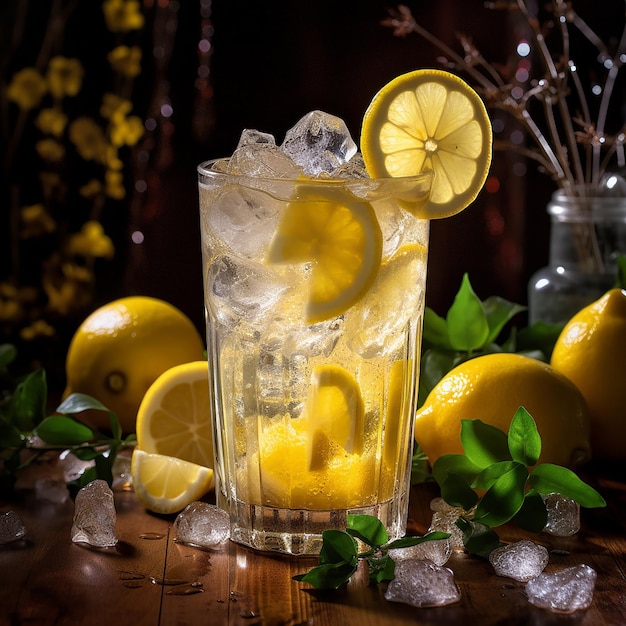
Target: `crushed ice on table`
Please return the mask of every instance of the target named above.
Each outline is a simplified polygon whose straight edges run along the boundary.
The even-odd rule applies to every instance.
[[[95,460],[81,460],[69,450],[64,450],[59,456],[59,465],[61,468],[65,482],[68,483],[79,479],[86,469],[95,466]]]
[[[48,477],[50,478],[41,478],[36,480],[34,486],[35,494],[38,499],[57,504],[64,504],[69,498],[69,491],[65,482],[58,478]]]
[[[178,515],[174,523],[175,538],[177,542],[196,547],[209,548],[216,548],[230,537],[230,524],[229,515],[217,506],[198,501],[190,504]]]
[[[350,134],[344,121],[335,116],[317,110],[309,113],[299,120],[286,134],[282,147],[283,151],[298,165],[304,169],[304,173],[311,176],[317,176],[323,173],[329,174],[350,160],[357,153],[357,147]]]
[[[547,523],[543,530],[548,533],[557,536],[570,536],[577,533],[580,529],[580,505],[574,500],[557,493],[551,493],[547,495],[542,495],[547,511]]]
[[[583,564],[550,573],[543,573],[529,581],[526,585],[525,589],[529,602],[536,606],[563,613],[572,613],[577,610],[587,608],[591,605],[597,576],[596,572],[589,566]]]
[[[490,552],[489,559],[497,575],[509,577],[522,582],[526,582],[542,573],[549,561],[549,553],[545,547],[528,540],[521,540],[513,543],[500,547]]]
[[[0,513],[0,544],[5,544],[22,538],[26,534],[27,530],[21,518],[15,511],[10,510],[5,512]]]
[[[449,543],[453,551],[464,551],[463,534],[461,530],[456,524],[457,519],[461,516],[472,518],[473,511],[466,511],[459,507],[452,506],[446,503],[441,497],[432,499],[430,507],[433,512],[431,523],[428,530],[431,531],[440,531],[450,533]]]
[[[96,547],[111,547],[116,545],[118,540],[115,533],[116,514],[113,494],[106,481],[98,479],[91,482],[79,490],[75,499],[75,508],[71,536],[73,542],[84,542]]]
[[[442,566],[449,560],[452,550],[449,539],[443,539],[439,540],[426,541],[417,545],[404,548],[395,548],[388,551],[389,556],[396,562],[407,559],[427,559],[433,562],[435,565]]]
[[[389,584],[384,596],[388,601],[399,602],[418,607],[430,607],[447,605],[460,600],[460,592],[455,582],[453,572],[448,568],[439,566],[427,560],[419,559],[407,559],[396,562],[395,577]]]

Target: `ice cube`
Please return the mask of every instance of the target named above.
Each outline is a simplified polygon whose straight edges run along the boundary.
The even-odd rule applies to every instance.
[[[320,111],[312,111],[306,115],[293,127],[287,132],[282,147],[285,153],[289,155],[293,161],[304,169],[305,174],[312,176],[317,176],[322,173],[331,173],[352,158],[357,153],[357,147],[350,134],[344,121],[337,117]]]
[[[10,510],[0,514],[0,544],[5,544],[22,538],[27,532],[26,528],[19,515],[14,511]]]
[[[217,237],[236,253],[249,258],[262,258],[278,225],[280,206],[277,201],[261,191],[240,186],[229,188],[217,198],[205,212],[206,222],[202,227],[209,230],[203,233],[205,241],[210,241],[212,237]]]
[[[56,504],[64,504],[69,498],[69,491],[65,482],[62,480],[55,478],[40,478],[35,481],[34,487],[37,498]]]
[[[65,482],[68,483],[79,479],[85,470],[96,465],[94,460],[82,460],[77,457],[69,450],[64,450],[59,456],[59,464],[61,468]]]
[[[592,568],[584,564],[581,564],[555,572],[543,573],[527,582],[525,589],[529,602],[536,606],[563,613],[572,613],[577,610],[588,608],[592,603],[597,574]]]
[[[174,523],[175,538],[178,542],[196,547],[211,548],[217,548],[230,537],[230,524],[229,515],[217,506],[198,501],[190,504],[178,515]]]
[[[545,547],[528,540],[522,540],[497,548],[490,553],[489,560],[497,575],[512,578],[519,581],[526,582],[540,574],[545,568],[549,560],[549,553]]]
[[[427,541],[410,547],[402,548],[390,549],[388,553],[396,563],[402,560],[409,559],[427,559],[431,561],[436,565],[440,566],[444,565],[449,559],[452,551],[449,538],[440,540]]]
[[[455,582],[453,573],[450,569],[436,565],[428,560],[414,559],[407,559],[396,562],[395,577],[389,584],[384,596],[388,601],[399,602],[418,607],[426,607],[441,606],[460,601],[460,592]]]
[[[570,536],[577,533],[580,529],[580,505],[574,500],[557,493],[552,493],[547,495],[542,496],[547,510],[547,523],[543,530],[548,533],[557,536]]]
[[[261,144],[276,145],[275,137],[272,134],[256,130],[257,129],[244,129],[240,137],[237,147],[237,149],[247,146],[257,144]]]
[[[72,541],[77,543],[84,542],[96,547],[111,547],[116,545],[118,540],[115,531],[116,515],[113,494],[105,480],[94,480],[79,490],[75,500],[75,509],[71,534]]]
[[[331,178],[355,180],[353,179],[369,179],[369,174],[367,173],[362,154],[357,152],[350,160],[342,164],[337,168],[331,172]]]
[[[241,176],[243,175],[258,178],[281,179],[295,179],[302,174],[302,170],[281,148],[269,143],[254,143],[237,148],[230,159],[228,173]]]
[[[459,507],[454,507],[448,504],[441,498],[435,498],[430,502],[430,507],[433,512],[431,523],[428,530],[445,532],[450,534],[449,540],[452,550],[457,551],[464,551],[465,549],[463,542],[463,533],[456,523],[457,519],[462,516],[468,518],[473,517],[473,510],[466,511]]]
[[[215,261],[210,268],[207,278],[207,287],[212,295],[209,300],[212,311],[220,322],[227,324],[235,323],[240,318],[245,318],[247,322],[254,324],[262,320],[264,315],[272,311],[272,307],[287,289],[287,285],[281,280],[279,275],[271,269],[228,256],[223,256]]]

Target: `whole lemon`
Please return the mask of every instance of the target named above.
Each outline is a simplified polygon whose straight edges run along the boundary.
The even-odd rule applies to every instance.
[[[595,302],[582,309],[566,324],[556,342],[551,359],[551,365],[570,379],[581,391],[587,402],[591,418],[591,443],[594,457],[605,459],[626,459],[626,290],[612,289]]]
[[[533,416],[542,439],[542,451],[539,461],[572,467],[582,464],[590,458],[589,427],[589,414],[582,394],[570,380],[546,363],[519,354],[497,353],[477,357],[462,363],[446,374],[431,391],[423,405],[416,413],[415,438],[432,464],[443,454],[463,452],[460,436],[462,419],[479,419],[506,432],[517,409],[523,405]]]
[[[93,396],[117,415],[125,433],[135,432],[136,415],[140,404],[147,390],[160,374],[170,368],[183,363],[204,359],[204,342],[191,320],[179,309],[162,300],[144,296],[132,296],[110,302],[91,313],[81,324],[71,340],[66,359],[66,386],[64,398],[75,391]],[[103,412],[94,412],[88,418],[95,426],[105,429],[109,427],[108,415]]]

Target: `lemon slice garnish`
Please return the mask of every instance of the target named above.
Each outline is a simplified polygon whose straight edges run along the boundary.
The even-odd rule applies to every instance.
[[[207,493],[213,486],[214,473],[212,469],[169,456],[157,454],[150,454],[136,447],[133,453],[131,467],[134,491],[143,506],[154,513],[165,514],[178,512]]]
[[[415,207],[416,215],[427,220],[451,216],[465,209],[476,197],[486,181],[492,157],[492,127],[486,108],[478,94],[464,81],[454,74],[440,70],[427,69],[411,72],[397,77],[381,89],[372,101],[364,116],[361,139],[361,149],[367,170],[372,177],[407,177],[429,170],[435,172],[429,199]]]
[[[189,462],[209,467],[214,466],[213,443],[207,361],[195,361],[168,369],[150,386],[141,403],[137,417],[137,435],[138,447],[148,453],[153,453],[175,457]]]
[[[376,278],[382,254],[382,234],[373,208],[370,203],[357,199],[347,190],[339,185],[304,183],[296,190],[296,197],[287,205],[268,251],[267,262],[271,264],[288,264],[311,263],[305,318],[308,324],[320,322],[341,315],[362,298]]]
[[[326,467],[331,458],[342,452],[350,454],[359,454],[363,453],[364,404],[360,388],[352,374],[339,365],[320,365],[313,369],[305,409],[310,435],[308,439],[310,444],[309,459],[309,466],[312,470]]]

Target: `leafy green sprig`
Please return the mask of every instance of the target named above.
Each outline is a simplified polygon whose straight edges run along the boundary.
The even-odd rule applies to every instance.
[[[347,530],[325,530],[322,535],[323,544],[319,556],[319,565],[304,574],[293,576],[294,580],[308,583],[318,589],[336,589],[347,582],[356,571],[360,560],[367,561],[370,583],[375,584],[393,580],[395,571],[395,563],[388,553],[392,549],[406,548],[428,541],[447,539],[450,533],[438,532],[431,532],[421,537],[415,536],[398,539],[390,542],[388,532],[380,520],[371,515],[347,515]],[[359,552],[359,541],[366,546],[365,550]]]
[[[47,415],[48,392],[45,369],[38,369],[17,382],[13,389],[7,388],[7,370],[16,353],[12,346],[2,345],[0,349],[0,367],[4,382],[0,404],[0,493],[8,494],[12,492],[19,473],[46,453],[69,450],[78,458],[84,461],[93,461],[94,465],[86,469],[72,487],[79,488],[97,478],[104,479],[111,485],[113,478],[112,468],[119,451],[136,443],[135,434],[124,436],[117,416],[97,400],[84,394],[75,393],[67,397],[57,408],[55,414]],[[110,433],[101,433],[82,422],[76,416],[87,410],[105,411],[109,414]]]
[[[523,406],[514,415],[507,433],[480,420],[462,420],[461,437],[464,453],[442,455],[433,465],[433,475],[440,487],[442,498],[450,505],[472,513],[460,516],[457,525],[464,533],[464,545],[469,552],[485,557],[499,544],[498,536],[492,529],[510,521],[531,532],[541,532],[547,523],[547,510],[542,495],[557,493],[574,500],[583,508],[606,507],[605,499],[594,489],[583,481],[570,469],[550,463],[537,464],[541,453],[541,438],[533,418]]]

